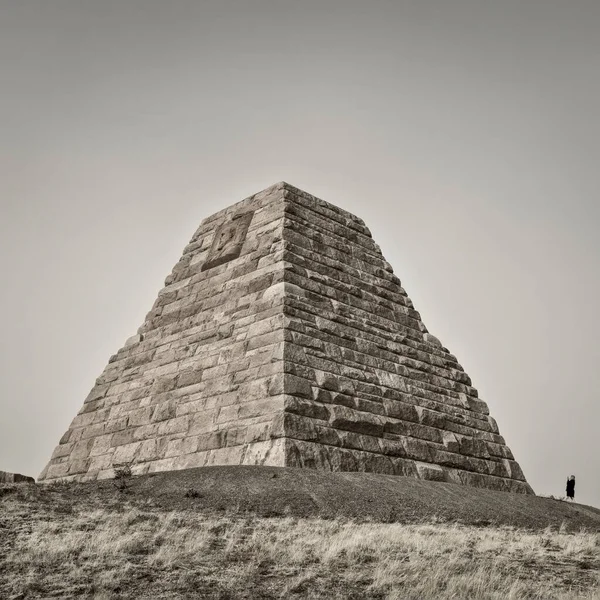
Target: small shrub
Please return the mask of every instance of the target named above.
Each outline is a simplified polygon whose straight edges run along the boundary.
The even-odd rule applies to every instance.
[[[185,493],[185,497],[188,498],[198,498],[202,497],[201,493],[195,489],[193,488],[189,488]]]
[[[1,486],[0,487],[0,498],[5,495],[7,495],[16,492],[17,490],[16,486],[12,485],[3,485]]]
[[[115,485],[120,491],[124,491],[128,488],[130,480],[132,476],[132,471],[130,463],[122,463],[114,466],[114,481]]]
[[[54,492],[62,493],[66,491],[70,488],[70,482],[64,479],[55,479],[44,485],[44,489]]]

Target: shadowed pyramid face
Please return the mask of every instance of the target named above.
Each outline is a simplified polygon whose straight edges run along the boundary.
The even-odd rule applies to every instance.
[[[80,480],[113,477],[115,464],[131,463],[135,474],[213,465],[250,464],[389,473],[531,494],[531,490],[483,402],[455,358],[427,329],[362,220],[283,182],[203,220],[139,330],[109,362],[39,479],[63,478]]]

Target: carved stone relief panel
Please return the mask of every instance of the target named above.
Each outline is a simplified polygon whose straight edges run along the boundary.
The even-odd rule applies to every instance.
[[[205,271],[239,257],[254,212],[246,212],[234,215],[231,219],[224,222],[217,229],[206,261],[200,270]]]

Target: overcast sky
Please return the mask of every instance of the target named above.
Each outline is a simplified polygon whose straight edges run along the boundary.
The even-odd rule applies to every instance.
[[[4,284],[0,307],[4,320],[0,351],[0,469],[37,476],[110,357],[138,327],[201,219],[282,179],[364,218],[429,329],[459,358],[498,424],[536,493],[563,496],[566,476],[577,475],[576,499],[600,507],[600,318],[600,202],[597,194],[600,151],[600,2],[596,0],[231,1],[171,0],[0,0],[0,266]]]

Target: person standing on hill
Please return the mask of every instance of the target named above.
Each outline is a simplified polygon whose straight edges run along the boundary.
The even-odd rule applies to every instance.
[[[572,475],[567,479],[566,488],[566,492],[567,498],[568,498],[573,501],[574,500],[575,492],[575,477],[576,476]]]

